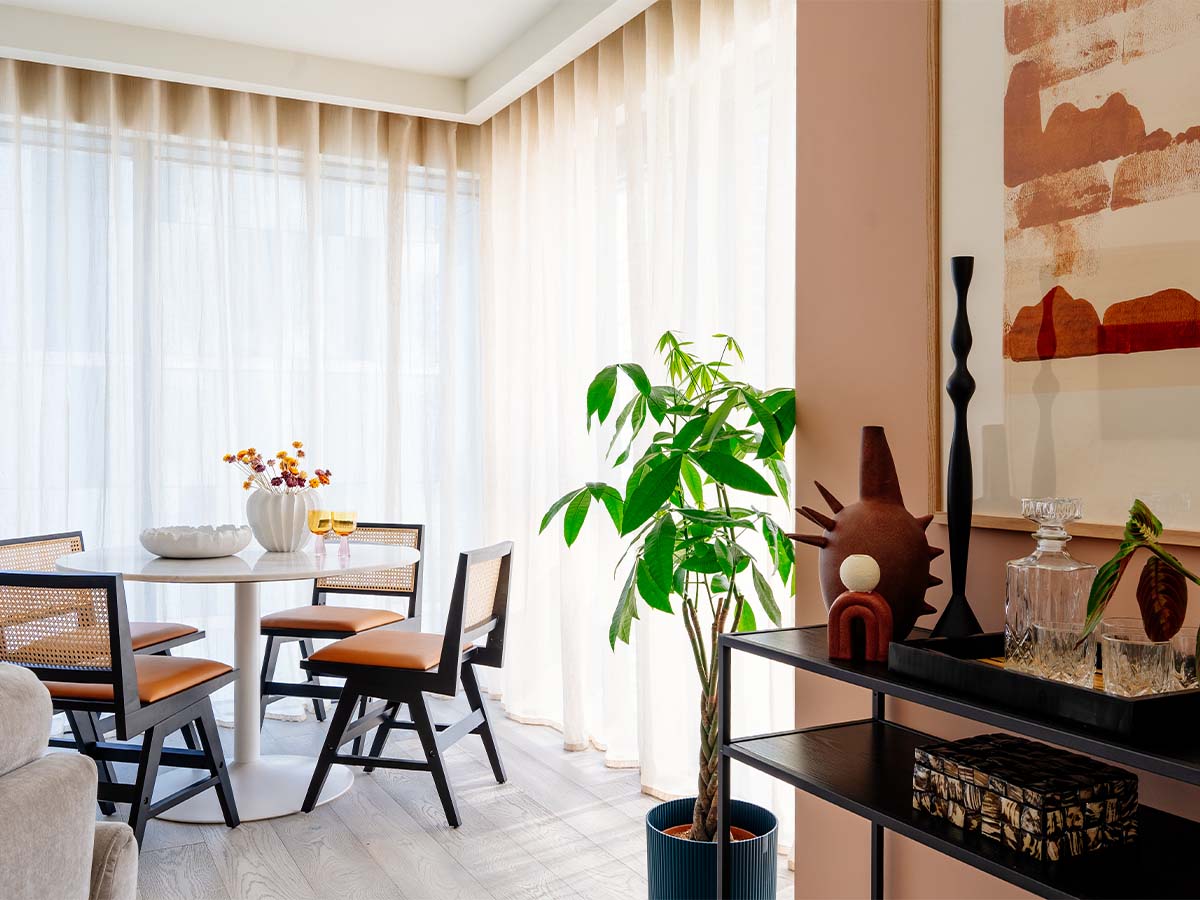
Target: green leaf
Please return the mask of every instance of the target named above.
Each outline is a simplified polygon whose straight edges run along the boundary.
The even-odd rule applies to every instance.
[[[583,489],[573,491],[569,492],[561,497],[552,505],[543,518],[539,530],[539,534],[544,531],[553,518],[561,508],[575,498]]]
[[[564,518],[564,535],[567,546],[571,546],[578,536],[586,518],[592,499],[592,494],[586,490],[581,490],[568,505]]]
[[[781,623],[781,612],[774,598],[773,591],[769,583],[755,565],[752,569],[752,577],[760,605],[773,624],[778,627]]]
[[[795,391],[790,388],[771,392],[763,398],[764,403],[775,415],[779,428],[781,440],[785,444],[793,433],[796,422],[796,404]]]
[[[713,593],[718,594],[723,594],[729,591],[730,584],[728,576],[722,573],[715,573],[710,580],[710,588]]]
[[[656,422],[660,423],[664,420],[668,407],[674,402],[674,395],[673,390],[665,386],[654,386],[651,390],[648,400],[649,412]]]
[[[1187,585],[1183,575],[1158,556],[1151,556],[1143,568],[1137,587],[1136,595],[1146,633],[1151,641],[1169,641],[1182,627],[1187,605]]]
[[[606,459],[610,455],[617,442],[621,435],[624,426],[628,420],[631,412],[639,397],[635,396],[622,409],[615,422],[614,431],[608,448],[605,454]]]
[[[1125,541],[1138,541],[1144,544],[1154,543],[1160,538],[1163,530],[1162,523],[1152,512],[1144,502],[1136,498],[1129,512],[1129,517],[1125,530]]]
[[[678,509],[677,513],[688,519],[712,526],[740,528],[753,528],[753,521],[728,516],[721,512],[709,510]]]
[[[1115,555],[1098,570],[1093,582],[1089,597],[1083,638],[1091,632],[1102,619],[1105,608],[1113,595],[1131,559],[1131,555],[1141,546],[1137,542],[1126,540],[1121,543]]]
[[[695,458],[701,467],[718,482],[732,488],[764,495],[773,496],[775,492],[761,474],[745,463],[730,455],[714,452],[696,454]]]
[[[706,449],[711,446],[716,436],[737,404],[738,398],[737,392],[733,391],[727,398],[708,418],[702,431],[699,443],[699,449]]]
[[[616,639],[619,639],[628,644],[629,640],[632,620],[638,618],[636,606],[635,575],[637,568],[636,563],[630,570],[627,580],[620,594],[610,625],[609,633],[610,647],[615,648]]]
[[[633,363],[621,363],[620,368],[630,379],[640,394],[645,397],[649,397],[652,389],[651,384],[643,368],[639,364]]]
[[[758,451],[757,457],[761,459],[774,456],[782,456],[784,452],[784,444],[780,436],[778,424],[773,413],[762,403],[747,392],[743,392],[743,396],[746,403],[750,408],[763,432],[763,438]]]
[[[736,629],[739,632],[751,632],[757,630],[757,625],[752,606],[747,602],[743,601],[741,605],[741,614]]]
[[[776,485],[777,492],[786,504],[790,504],[790,476],[785,459],[777,458],[763,460],[763,462],[771,472]]]
[[[642,477],[634,487],[627,491],[624,513],[622,521],[622,534],[628,534],[648,519],[668,501],[679,482],[681,466],[681,457],[677,455],[669,458],[663,463]]]
[[[603,368],[595,377],[587,390],[587,423],[589,432],[593,413],[597,414],[599,422],[603,422],[611,409],[615,397],[617,381],[617,367],[614,365]]]
[[[674,612],[669,598],[670,586],[664,591],[651,573],[646,560],[643,558],[638,560],[636,577],[638,591],[648,604],[653,608],[670,613]]]
[[[606,484],[597,482],[589,482],[587,486],[594,498],[604,504],[616,528],[620,532],[623,509],[623,500],[618,490]]]
[[[711,545],[703,543],[699,543],[690,550],[680,563],[680,567],[688,571],[710,574],[718,573],[723,571],[723,567]]]
[[[682,480],[697,507],[704,508],[703,485],[701,475],[689,458],[681,456],[681,474]]]
[[[707,420],[706,416],[697,416],[688,420],[676,433],[671,442],[673,448],[682,450],[690,448],[704,429]]]
[[[675,593],[686,598],[687,594],[687,583],[689,575],[688,571],[681,567],[676,567],[673,577],[673,588]]]
[[[643,563],[649,576],[665,596],[671,592],[674,569],[674,556],[676,536],[676,526],[672,515],[668,514],[661,517],[646,537],[643,554]]]

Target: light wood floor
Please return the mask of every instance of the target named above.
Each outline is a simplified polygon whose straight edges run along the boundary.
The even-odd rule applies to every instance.
[[[147,828],[140,861],[139,892],[141,900],[192,900],[196,898],[294,898],[306,900],[421,898],[609,898],[627,900],[646,896],[644,814],[657,801],[641,792],[637,770],[607,769],[599,752],[564,752],[559,734],[551,729],[517,724],[493,707],[492,715],[509,782],[497,786],[478,738],[467,736],[448,752],[446,759],[464,823],[457,829],[447,827],[431,778],[423,773],[380,770],[366,776],[358,769],[350,792],[309,814],[245,823],[236,829],[151,820]],[[301,723],[268,720],[263,733],[263,752],[316,755],[325,727],[311,718]],[[420,750],[412,733],[399,732],[387,745],[390,755],[416,755]],[[792,876],[780,859],[779,898],[793,896]],[[452,721],[459,705],[431,703],[436,720]],[[221,729],[227,753],[231,755],[232,732]]]

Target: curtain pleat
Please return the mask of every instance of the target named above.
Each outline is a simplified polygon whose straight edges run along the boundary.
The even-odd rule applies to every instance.
[[[766,388],[794,383],[794,3],[789,0],[680,0],[657,3],[483,125],[483,173],[483,333],[489,352],[485,437],[488,453],[488,532],[510,534],[517,542],[508,664],[491,686],[513,718],[560,727],[567,748],[597,746],[614,766],[640,764],[645,791],[661,796],[694,795],[699,747],[698,686],[684,631],[678,618],[643,608],[630,645],[607,646],[608,625],[626,569],[613,570],[624,549],[599,511],[569,551],[558,534],[536,534],[543,512],[567,490],[589,480],[623,480],[606,478],[608,429],[584,429],[584,396],[594,372],[615,361],[637,360],[654,376],[658,366],[652,347],[663,330],[678,329],[702,345],[714,332],[733,333],[747,350],[742,376]],[[752,734],[790,727],[794,676],[785,668],[738,658],[734,704],[737,731]],[[738,767],[734,793],[780,812],[785,844],[790,843],[792,790]],[[789,505],[776,501],[771,509],[783,523],[791,519]]]

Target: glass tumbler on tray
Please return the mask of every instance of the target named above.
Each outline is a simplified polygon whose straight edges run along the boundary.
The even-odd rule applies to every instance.
[[[1167,692],[1177,688],[1173,666],[1172,643],[1168,641],[1153,642],[1147,635],[1141,620],[1136,618],[1111,618],[1101,623],[1101,653],[1105,692],[1120,696],[1143,696]]]
[[[1022,514],[1039,525],[1033,536],[1038,542],[1032,555],[1006,563],[1005,667],[1040,675],[1034,651],[1035,625],[1039,623],[1053,624],[1059,627],[1081,626],[1085,620],[1088,595],[1097,570],[1096,566],[1073,559],[1064,547],[1071,538],[1064,526],[1082,517],[1081,501],[1077,498],[1022,499]]]
[[[1034,625],[1033,671],[1037,674],[1053,680],[1088,687],[1094,687],[1096,668],[1096,635],[1094,631],[1085,637],[1083,623],[1041,622]]]
[[[1198,687],[1197,673],[1198,643],[1198,626],[1183,626],[1172,639],[1172,645],[1173,667],[1178,689],[1190,689]]]

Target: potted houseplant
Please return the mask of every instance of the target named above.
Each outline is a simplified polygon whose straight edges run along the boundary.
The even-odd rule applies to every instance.
[[[742,359],[742,351],[732,336],[714,335],[722,344],[719,359],[704,361],[692,353],[692,344],[667,331],[657,343],[668,380],[654,385],[641,366],[631,362],[608,366],[597,373],[587,392],[587,426],[610,417],[622,376],[633,388],[633,395],[619,410],[608,451],[617,469],[640,449],[623,488],[592,481],[562,496],[549,509],[540,525],[543,531],[561,511],[565,542],[573,545],[594,502],[603,508],[620,535],[629,537],[629,547],[616,568],[628,567],[609,627],[609,643],[628,642],[633,618],[639,618],[639,598],[652,608],[677,615],[689,641],[700,686],[701,745],[697,797],[660,804],[647,815],[650,897],[703,897],[715,894],[718,747],[717,696],[718,637],[722,632],[755,630],[759,613],[778,626],[780,613],[770,578],[775,575],[793,595],[793,546],[780,525],[745,499],[752,496],[789,498],[789,478],[783,454],[795,424],[795,392],[788,388],[762,390],[732,377],[733,358]],[[732,869],[735,896],[774,896],[778,822],[768,810],[735,800],[730,814],[737,838]],[[751,549],[760,538],[764,549]]]
[[[291,552],[299,550],[307,543],[310,534],[307,524],[307,512],[316,507],[315,490],[330,483],[331,471],[317,468],[311,477],[303,468],[305,453],[302,442],[294,440],[290,450],[280,450],[272,457],[265,458],[253,447],[224,455],[223,460],[241,471],[244,477],[242,488],[250,493],[246,509],[248,522],[255,538],[268,552]]]

